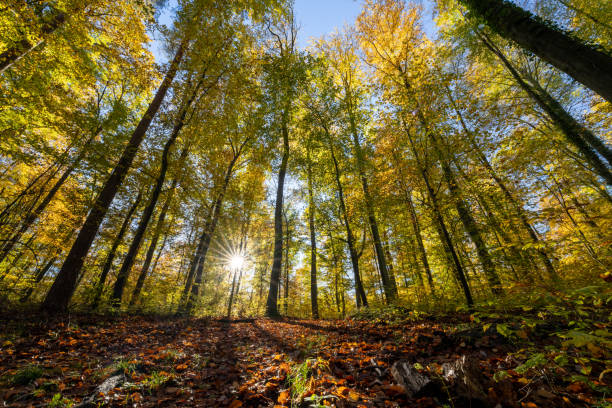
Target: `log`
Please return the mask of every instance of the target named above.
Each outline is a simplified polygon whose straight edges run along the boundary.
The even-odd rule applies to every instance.
[[[442,364],[444,380],[456,388],[457,394],[470,400],[476,400],[487,401],[487,396],[483,382],[483,375],[479,365],[478,360],[464,355],[454,362]]]
[[[407,395],[411,398],[428,394],[428,393],[435,392],[436,386],[430,379],[430,378],[418,372],[409,361],[400,360],[394,363],[390,370],[395,381],[403,387]]]
[[[125,381],[125,377],[123,374],[119,374],[110,377],[97,387],[94,393],[85,399],[80,403],[72,407],[75,408],[86,408],[95,407],[98,405],[94,402],[100,394],[105,395],[113,389],[117,387]]]

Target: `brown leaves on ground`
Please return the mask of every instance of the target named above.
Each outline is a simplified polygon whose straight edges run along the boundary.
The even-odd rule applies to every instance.
[[[452,363],[465,354],[476,360],[485,384],[486,404],[508,407],[573,406],[589,405],[588,389],[581,383],[553,390],[547,378],[527,378],[513,371],[507,355],[512,347],[496,335],[477,335],[475,341],[457,336],[453,327],[428,322],[393,326],[352,321],[253,320],[233,321],[198,319],[152,319],[137,317],[106,319],[90,316],[61,321],[38,323],[6,319],[0,328],[0,398],[13,407],[46,406],[53,400],[56,406],[76,405],[87,399],[110,406],[147,407],[151,406],[260,407],[319,406],[354,407],[437,407],[450,396],[455,407],[468,406],[472,403],[455,394],[451,387],[441,390],[439,395],[416,395],[410,398],[390,374],[393,363],[400,360],[412,361],[419,371],[434,378],[442,378],[444,363]],[[121,374],[119,385],[102,393],[98,388],[105,380]],[[509,370],[507,378],[495,381],[491,378],[501,368]]]

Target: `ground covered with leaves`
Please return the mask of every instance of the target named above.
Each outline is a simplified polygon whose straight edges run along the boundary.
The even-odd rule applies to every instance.
[[[372,316],[367,320],[350,319],[331,321],[249,319],[241,320],[129,317],[104,317],[89,315],[76,315],[53,319],[3,317],[0,329],[0,396],[5,406],[24,407],[28,406],[75,407],[116,406],[145,407],[151,406],[250,407],[328,406],[345,407],[461,407],[466,406],[517,407],[610,406],[610,333],[605,323],[591,322],[591,331],[583,331],[574,322],[525,310],[517,310],[511,319],[490,312],[439,317],[406,315],[401,318]],[[448,381],[448,368],[462,359],[469,361],[478,371],[456,382]],[[428,383],[417,391],[407,389],[397,374],[398,363]]]

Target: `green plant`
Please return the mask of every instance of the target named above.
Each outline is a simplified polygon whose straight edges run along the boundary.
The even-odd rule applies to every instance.
[[[328,363],[324,360],[320,358],[315,359],[307,359],[302,363],[294,366],[291,370],[287,378],[288,384],[291,390],[291,396],[292,406],[295,404],[299,404],[303,396],[311,387],[313,379],[313,373],[319,370],[328,370],[329,368]]]
[[[139,361],[135,359],[132,359],[120,357],[116,361],[114,365],[115,372],[121,372],[125,374],[133,374],[136,370],[139,365]]]
[[[43,370],[41,367],[34,365],[30,365],[21,369],[14,374],[10,382],[14,385],[26,385],[39,378],[43,375]]]
[[[51,408],[68,408],[72,406],[73,402],[69,399],[65,398],[59,393],[58,393],[53,396],[53,397],[49,403],[48,402],[48,407]]]
[[[152,372],[150,376],[142,382],[142,386],[148,389],[150,392],[157,389],[161,387],[173,379],[173,375],[169,373],[162,371],[156,371]]]

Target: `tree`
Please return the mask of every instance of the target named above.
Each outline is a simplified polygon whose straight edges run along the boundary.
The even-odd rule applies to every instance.
[[[552,23],[538,17],[506,0],[461,0],[474,15],[478,19],[482,19],[491,29],[529,51],[534,53],[544,60],[596,92],[609,102],[612,102],[612,58],[607,54],[592,47],[572,36],[563,32]]]

